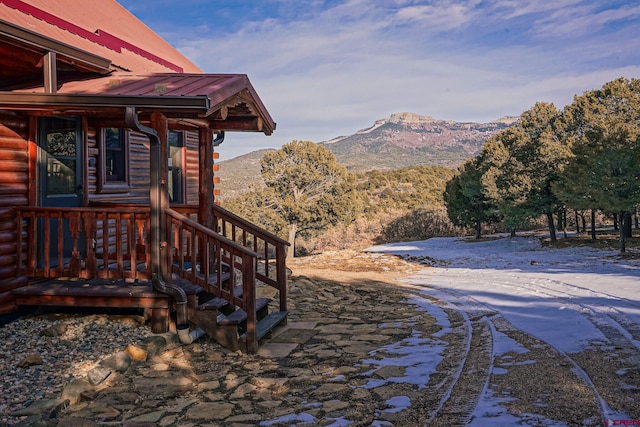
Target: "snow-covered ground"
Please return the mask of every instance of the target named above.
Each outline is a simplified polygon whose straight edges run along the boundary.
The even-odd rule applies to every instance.
[[[582,247],[556,249],[542,248],[536,237],[503,238],[479,242],[456,238],[435,238],[424,241],[382,245],[371,247],[367,251],[399,255],[414,260],[420,260],[429,265],[407,280],[411,285],[422,287],[424,294],[455,305],[469,311],[478,310],[499,313],[517,328],[552,345],[561,352],[569,354],[584,350],[594,341],[607,341],[596,325],[600,322],[617,329],[640,351],[640,343],[629,331],[640,330],[640,262],[636,259],[626,259],[618,256],[618,252]],[[524,421],[515,419],[504,411],[496,419],[496,408],[500,408],[500,401],[487,389],[480,400],[474,420],[477,425],[483,425],[481,414],[489,408],[493,410],[491,425],[510,425]],[[494,342],[494,355],[518,348],[518,342]],[[608,410],[605,402],[601,402],[605,418],[626,419],[626,415]],[[562,421],[546,420],[542,425],[564,425]]]

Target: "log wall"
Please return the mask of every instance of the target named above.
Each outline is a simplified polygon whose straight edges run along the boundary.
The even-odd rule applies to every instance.
[[[125,192],[109,192],[99,193],[98,188],[98,166],[100,161],[96,136],[96,129],[90,128],[87,133],[88,157],[87,167],[89,192],[87,200],[103,202],[109,201],[127,203],[149,203],[150,170],[149,141],[145,135],[130,132],[129,141],[129,160],[130,190]],[[187,132],[185,136],[186,160],[184,175],[186,179],[185,203],[198,203],[198,132]]]
[[[28,141],[29,127],[29,122],[27,118],[0,111],[0,254],[0,316],[16,309],[13,297],[9,291],[27,284],[27,277],[16,277],[17,250],[16,245],[17,240],[16,233],[17,226],[13,206],[26,206],[29,202],[29,145]]]
[[[16,234],[17,226],[13,208],[17,206],[26,206],[30,205],[29,138],[30,133],[35,135],[35,129],[29,130],[30,118],[5,111],[0,111],[0,303],[0,315],[8,313],[16,309],[11,290],[29,284],[26,276],[16,277],[17,250],[16,245],[17,239]],[[87,202],[97,201],[102,202],[149,203],[150,172],[149,157],[149,142],[147,137],[141,134],[131,133],[129,149],[130,187],[128,191],[116,192],[98,192],[99,154],[95,128],[85,128],[86,134],[86,163]],[[185,203],[198,203],[198,132],[186,132],[185,167],[184,175],[186,182]],[[31,195],[31,200],[36,201],[35,195]],[[38,151],[32,148],[33,154]]]

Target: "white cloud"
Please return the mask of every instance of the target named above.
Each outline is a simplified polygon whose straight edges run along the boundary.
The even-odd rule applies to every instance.
[[[236,151],[229,140],[221,148],[222,156],[245,152],[255,144],[276,148],[294,139],[325,140],[351,133],[395,112],[408,111],[439,118],[466,121],[488,121],[506,115],[518,115],[538,101],[554,102],[559,109],[571,102],[574,95],[595,88],[620,76],[639,77],[637,46],[640,42],[640,35],[636,29],[640,6],[597,11],[591,2],[575,0],[539,1],[492,1],[345,0],[327,8],[322,2],[309,2],[308,8],[238,25],[238,32],[212,32],[184,33],[171,39],[181,51],[207,72],[247,73],[278,125],[275,134],[267,139],[254,135],[230,135],[226,138],[243,147]],[[284,7],[289,0],[275,1],[273,7]]]

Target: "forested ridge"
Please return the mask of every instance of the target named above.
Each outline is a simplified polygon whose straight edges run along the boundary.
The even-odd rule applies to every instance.
[[[266,152],[260,162],[264,186],[254,185],[251,191],[224,202],[223,206],[244,216],[289,240],[297,254],[348,247],[363,247],[377,242],[426,239],[433,236],[475,234],[478,238],[487,230],[509,231],[513,234],[540,224],[547,226],[551,242],[556,240],[558,231],[566,232],[567,226],[578,227],[589,219],[591,238],[596,239],[596,221],[609,216],[619,228],[619,248],[622,253],[632,232],[632,219],[640,199],[640,80],[620,78],[574,98],[574,102],[560,111],[552,103],[539,102],[521,114],[515,125],[506,128],[487,139],[478,154],[456,169],[433,166],[412,166],[388,171],[378,170],[361,173],[350,173],[325,146],[306,141],[293,141],[278,150]]]

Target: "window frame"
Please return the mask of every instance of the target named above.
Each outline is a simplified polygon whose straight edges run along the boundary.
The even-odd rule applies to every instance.
[[[129,163],[130,149],[130,136],[129,131],[123,128],[109,127],[103,127],[98,129],[97,135],[99,154],[99,161],[97,185],[99,193],[124,193],[129,192],[131,188],[130,179],[130,167]],[[107,167],[106,163],[107,159],[106,134],[106,129],[117,129],[120,135],[122,158],[124,180],[109,180],[107,176]]]
[[[168,159],[172,158],[171,154],[172,148],[176,148],[179,158],[178,164],[174,164],[168,165],[167,174],[171,175],[170,171],[171,171],[177,168],[180,174],[178,193],[181,199],[176,201],[174,200],[169,203],[181,204],[187,204],[186,175],[187,137],[186,132],[179,130],[169,130],[167,136],[167,151]],[[179,135],[178,140],[178,145],[171,145],[170,140],[170,134],[174,134]],[[172,180],[172,176],[168,176],[168,180]],[[169,198],[171,199],[172,194],[169,194]],[[174,191],[177,189],[172,185]]]

